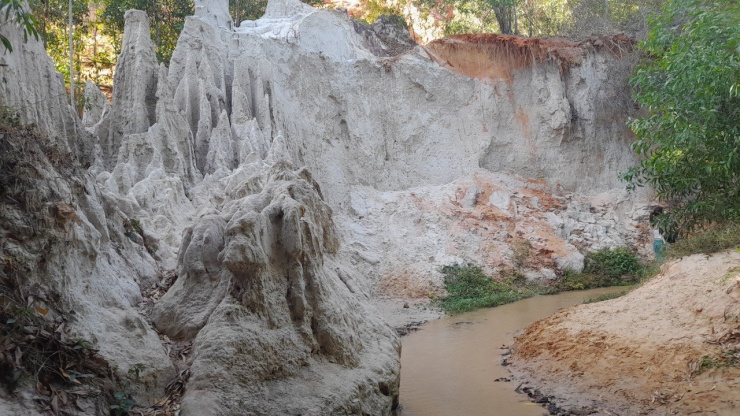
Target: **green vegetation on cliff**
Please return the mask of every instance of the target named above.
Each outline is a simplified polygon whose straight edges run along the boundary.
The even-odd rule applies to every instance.
[[[604,249],[586,255],[584,272],[580,273],[566,271],[559,280],[551,284],[529,281],[522,275],[516,272],[503,273],[499,280],[486,275],[480,267],[472,265],[459,265],[447,266],[442,269],[447,296],[439,300],[439,304],[446,312],[456,314],[481,308],[498,306],[537,295],[552,294],[563,291],[580,290],[602,287],[631,285],[636,283],[653,269],[640,263],[635,253],[624,246],[613,249]]]
[[[645,57],[632,79],[636,100],[648,113],[630,124],[638,138],[633,145],[634,150],[643,157],[641,163],[624,174],[631,186],[651,185],[663,201],[672,208],[658,220],[662,229],[685,234],[695,228],[715,223],[731,223],[740,221],[740,4],[735,0],[668,0],[661,14],[651,21],[651,30],[647,39],[640,44]]]

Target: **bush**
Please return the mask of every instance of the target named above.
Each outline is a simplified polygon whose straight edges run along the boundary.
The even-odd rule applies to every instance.
[[[480,267],[469,265],[446,266],[442,269],[448,296],[440,300],[440,306],[448,313],[460,313],[486,307],[495,307],[539,294],[553,293],[553,289],[529,283],[521,276],[514,275],[502,281],[497,281],[484,273]]]
[[[636,276],[642,269],[636,254],[625,246],[612,249],[606,248],[596,252],[588,253],[585,258],[584,269],[584,273],[600,275],[612,280],[618,280],[625,276]]]
[[[626,247],[621,247],[613,249],[603,249],[586,255],[583,273],[577,273],[565,270],[563,279],[558,284],[559,290],[582,290],[601,287],[628,285],[637,283],[645,273],[646,267],[640,263],[635,253]]]
[[[740,221],[740,112],[740,4],[735,0],[667,0],[660,14],[650,21],[650,35],[639,45],[645,58],[636,69],[631,81],[637,103],[646,110],[645,115],[629,124],[638,138],[631,146],[641,156],[639,164],[623,175],[631,187],[648,185],[654,188],[659,198],[673,206],[664,220],[683,235],[704,224]]]

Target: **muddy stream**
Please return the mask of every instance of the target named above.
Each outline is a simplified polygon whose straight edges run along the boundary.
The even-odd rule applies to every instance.
[[[540,416],[546,413],[545,409],[528,401],[526,396],[515,392],[516,384],[494,380],[509,377],[508,371],[501,364],[502,346],[512,345],[514,334],[535,321],[548,316],[562,308],[577,304],[603,294],[626,291],[625,287],[616,287],[564,293],[556,295],[534,297],[499,307],[479,310],[426,323],[420,330],[403,337],[400,399],[402,416],[452,416],[456,415],[477,416]]]

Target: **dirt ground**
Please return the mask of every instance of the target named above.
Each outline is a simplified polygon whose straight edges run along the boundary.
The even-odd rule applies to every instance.
[[[388,324],[392,326],[402,336],[419,329],[426,322],[438,319],[444,315],[443,311],[432,303],[429,299],[407,298],[381,297],[377,297],[371,300],[371,303]]]
[[[573,414],[618,415],[740,415],[740,261],[740,252],[733,250],[711,255],[695,255],[665,264],[659,275],[632,292],[618,299],[568,308],[531,325],[516,340],[509,363],[515,378],[531,389],[536,389],[550,401]],[[728,360],[736,360],[734,365],[727,365]]]

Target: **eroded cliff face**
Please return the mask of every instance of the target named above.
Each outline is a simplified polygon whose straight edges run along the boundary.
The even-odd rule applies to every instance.
[[[403,245],[406,238],[385,225],[397,206],[371,213],[355,209],[365,203],[357,198],[385,201],[418,186],[424,190],[413,195],[433,205],[445,199],[460,206],[462,196],[475,197],[477,190],[467,186],[451,192],[444,187],[454,181],[469,183],[494,171],[499,177],[483,187],[508,187],[505,176],[527,188],[530,180],[542,180],[540,190],[568,202],[534,209],[554,230],[562,249],[552,256],[542,255],[540,265],[527,271],[534,277],[550,276],[557,269],[582,267],[578,251],[625,244],[640,246],[641,242],[633,238],[637,219],[645,216],[634,196],[626,194],[618,176],[636,161],[628,146],[631,136],[625,124],[632,107],[626,83],[632,42],[618,37],[579,43],[498,37],[451,38],[386,57],[383,38],[358,26],[338,11],[318,11],[297,1],[271,1],[263,19],[243,22],[237,28],[222,7],[198,5],[196,16],[188,20],[168,68],[136,65],[147,60],[125,60],[118,66],[119,85],[151,79],[156,71],[157,97],[155,116],[146,133],[143,127],[121,136],[122,146],[106,146],[112,134],[98,128],[101,145],[98,161],[100,181],[123,196],[134,191],[138,203],[158,207],[145,209],[142,218],[162,244],[161,258],[172,268],[182,230],[202,206],[220,207],[229,197],[212,193],[216,182],[234,182],[245,175],[241,167],[256,160],[285,160],[308,168],[320,184],[340,226],[343,254],[365,273],[377,277],[405,273],[431,276],[426,282],[439,287],[437,268],[451,262],[474,261],[494,272],[514,266],[511,255],[487,256],[484,244],[461,249],[445,244],[443,238],[419,236],[426,247],[410,252],[421,260],[410,261],[389,254],[388,245]],[[143,190],[163,188],[162,181],[182,182],[183,192],[175,191],[192,203],[148,202]],[[99,124],[114,133],[142,118],[141,114],[116,110],[115,97],[112,112]],[[519,235],[503,232],[494,240],[503,247],[522,239],[537,245],[549,236],[536,230]],[[152,88],[120,103],[136,102],[139,113],[147,107]],[[510,222],[487,224],[509,232],[519,215],[514,205]],[[378,219],[379,227],[365,225],[368,215]]]
[[[365,293],[354,287],[357,274],[338,257],[339,242],[330,209],[309,172],[293,167],[283,139],[266,137],[261,158],[246,143],[235,143],[228,111],[222,105],[213,79],[187,78],[179,89],[169,87],[167,68],[156,63],[148,33],[149,19],[140,11],[127,12],[123,53],[118,63],[113,102],[108,108],[92,85],[86,94],[91,102],[81,123],[63,99],[64,89],[59,76],[51,86],[63,96],[40,110],[19,103],[19,120],[37,124],[40,133],[23,137],[23,127],[3,139],[5,177],[3,184],[3,288],[14,291],[65,337],[83,339],[93,346],[121,384],[119,393],[131,394],[140,406],[173,403],[173,387],[190,381],[182,399],[182,413],[194,415],[221,414],[390,414],[398,403],[400,341],[397,334],[368,307]],[[29,60],[43,70],[39,76],[54,75],[50,60],[35,62],[34,54],[43,55],[42,44],[9,38],[22,46],[8,62],[7,72],[20,75]],[[114,392],[93,390],[71,397],[83,414],[109,414],[105,396]],[[2,395],[0,410],[35,414],[29,398]],[[4,82],[3,100],[13,99],[27,88],[45,86],[31,76],[24,80],[32,86]],[[46,400],[59,408],[59,399],[52,391]],[[196,100],[208,90],[212,102]],[[178,272],[173,285],[167,273],[168,269]],[[28,386],[45,395],[47,387]]]
[[[182,414],[388,414],[397,406],[400,344],[396,333],[368,306],[377,295],[425,297],[440,290],[439,266],[472,261],[492,272],[518,267],[531,279],[554,278],[558,269],[581,269],[584,250],[642,242],[635,220],[644,214],[637,196],[624,193],[616,175],[634,162],[626,127],[625,70],[631,58],[602,44],[566,45],[577,57],[564,66],[556,55],[566,49],[526,46],[524,52],[537,52],[531,60],[515,53],[505,66],[496,66],[502,50],[488,42],[416,46],[386,38],[388,30],[361,28],[340,12],[314,9],[295,0],[271,0],[263,19],[233,24],[225,1],[196,2],[196,16],[188,18],[169,66],[156,64],[145,13],[129,10],[111,105],[89,84],[86,112],[81,123],[63,100],[64,88],[39,43],[28,42],[0,70],[22,81],[2,84],[3,99],[14,99],[24,122],[37,123],[70,162],[63,173],[51,161],[38,177],[55,191],[45,200],[64,203],[79,220],[63,223],[52,251],[34,235],[9,236],[2,249],[37,267],[22,284],[64,294],[56,316],[73,307],[77,316],[67,329],[93,342],[123,379],[132,367],[147,387],[134,392],[141,404],[151,404],[175,383],[188,383],[182,398]],[[21,100],[25,90],[58,92],[62,98],[43,104]],[[3,217],[10,230],[23,214],[18,212]],[[516,252],[519,246],[529,247],[526,262]]]
[[[23,37],[10,23],[2,27],[3,35],[9,38],[15,48],[14,52],[2,54],[0,97],[3,107],[3,130],[0,135],[2,175],[0,190],[0,238],[2,269],[2,305],[4,313],[18,306],[28,308],[45,328],[34,326],[25,327],[25,340],[52,335],[60,340],[84,340],[99,350],[102,364],[110,368],[112,376],[125,380],[133,367],[138,365],[141,383],[131,390],[142,403],[152,402],[160,397],[168,381],[177,374],[157,334],[136,308],[142,300],[141,288],[155,284],[161,275],[160,267],[140,242],[143,236],[131,228],[131,216],[120,196],[100,186],[85,168],[91,158],[94,141],[67,103],[64,84],[40,42],[31,40],[24,42]],[[78,414],[108,414],[108,404],[103,397],[111,392],[92,388],[81,396],[69,396],[80,408]],[[0,414],[37,414],[34,394],[24,394],[11,400],[19,403],[8,404],[7,390],[3,388],[0,394]],[[23,321],[21,315],[3,322],[3,346],[15,348],[13,337],[4,337]],[[46,355],[41,355],[37,377],[43,366],[60,365],[59,354],[49,343]],[[29,355],[18,345],[14,359],[20,364]],[[41,380],[33,388],[39,395],[50,380]],[[53,397],[41,397],[39,403],[50,403]]]

